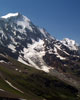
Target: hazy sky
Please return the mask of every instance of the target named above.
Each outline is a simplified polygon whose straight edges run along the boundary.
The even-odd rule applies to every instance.
[[[41,27],[44,27],[50,34],[58,39],[62,39],[66,37],[71,38],[75,40],[79,43],[80,43],[80,0],[0,0],[0,16],[4,15],[10,12],[19,12],[23,14],[32,20],[33,23]]]

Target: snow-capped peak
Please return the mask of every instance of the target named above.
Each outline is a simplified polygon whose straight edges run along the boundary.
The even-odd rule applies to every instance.
[[[61,42],[71,50],[78,50],[78,44],[73,40],[68,38],[64,38]]]
[[[10,13],[6,15],[1,17],[2,18],[6,19],[12,17],[18,16],[20,14],[18,13]]]
[[[2,19],[6,19],[14,17],[17,17],[20,16],[18,17],[24,19],[29,22],[30,20],[30,19],[23,15],[17,12],[18,13],[9,13],[4,16],[1,16]]]
[[[17,12],[18,13],[10,13],[6,15],[1,17],[1,19],[3,19],[8,22],[10,22],[11,25],[13,25],[13,22],[18,25],[23,27],[21,28],[23,29],[21,29],[17,31],[24,33],[22,32],[26,29],[24,28],[28,28],[31,32],[32,30],[31,23],[30,19],[23,15]],[[11,20],[10,21],[10,19],[11,19]]]

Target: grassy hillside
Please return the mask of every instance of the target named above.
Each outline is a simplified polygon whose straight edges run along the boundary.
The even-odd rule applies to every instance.
[[[55,77],[52,76],[42,71],[37,70],[33,68],[20,63],[13,59],[9,57],[7,58],[9,62],[7,63],[0,63],[0,89],[6,90],[2,92],[1,91],[0,96],[10,97],[23,98],[24,98],[28,100],[78,100],[77,96],[78,92],[75,88],[61,81]],[[19,91],[10,86],[5,80],[6,80],[11,83],[11,84],[17,88],[23,92],[21,92]]]

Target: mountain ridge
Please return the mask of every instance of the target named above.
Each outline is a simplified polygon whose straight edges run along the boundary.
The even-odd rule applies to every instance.
[[[0,30],[1,38],[1,43],[5,41],[7,42],[3,43],[3,45],[7,46],[7,48],[12,50],[13,53],[17,52],[19,54],[18,61],[22,61],[22,63],[25,62],[25,65],[26,63],[25,61],[27,60],[27,62],[32,63],[32,65],[39,69],[38,65],[39,66],[41,66],[41,64],[36,65],[35,61],[33,62],[31,61],[32,57],[30,57],[30,55],[26,53],[26,56],[28,56],[29,55],[28,59],[25,58],[27,57],[25,57],[21,56],[25,54],[25,50],[30,53],[33,52],[33,56],[35,56],[35,52],[37,54],[36,56],[41,60],[42,60],[43,64],[42,63],[43,67],[44,67],[45,63],[41,57],[38,57],[40,55],[37,53],[40,53],[41,51],[39,50],[38,49],[42,49],[39,47],[40,48],[35,47],[40,44],[40,46],[45,50],[42,50],[43,53],[44,51],[44,55],[41,56],[43,57],[48,50],[46,51],[45,49],[49,48],[49,54],[52,50],[54,53],[52,53],[57,55],[55,56],[61,59],[67,59],[61,56],[60,55],[56,50],[59,49],[60,51],[60,45],[62,46],[66,46],[67,48],[72,49],[72,50],[77,52],[78,50],[78,46],[73,46],[75,45],[70,43],[67,45],[61,41],[56,40],[54,37],[53,37],[44,29],[39,28],[34,25],[30,20],[31,19],[29,19],[23,15],[19,13],[10,13],[6,15],[2,17],[1,16],[1,21],[3,21],[1,25],[2,30],[1,28]],[[49,47],[45,48],[46,44],[46,42],[51,43],[50,45],[53,45],[54,47]],[[30,49],[28,51],[28,47],[29,49],[31,44],[31,48],[32,50],[31,52],[29,51]],[[67,42],[72,40],[66,39],[66,43]],[[66,51],[64,52],[67,54],[69,54]],[[44,69],[45,72],[46,68],[41,68]],[[33,49],[32,46],[32,45],[34,45]],[[38,50],[38,51],[39,52],[35,51]],[[33,59],[37,60],[35,58]],[[42,42],[41,44],[39,43]],[[54,48],[54,50],[52,49]],[[40,63],[39,61],[38,63]],[[71,46],[68,46],[69,45]],[[24,59],[26,60],[23,60]]]
[[[67,38],[62,41],[60,41],[53,37],[44,29],[42,29],[33,24],[28,18],[21,14],[17,13],[13,14],[14,13],[6,15],[2,18],[0,18],[0,53],[2,53],[11,56],[11,57],[16,59],[16,60],[21,62],[29,66],[33,66],[33,67],[44,71],[48,73],[54,73],[55,70],[59,72],[59,73],[63,73],[63,77],[65,75],[67,80],[67,73],[70,73],[69,77],[73,77],[75,76],[71,74],[73,73],[73,74],[75,73],[77,77],[77,73],[79,76],[80,56],[80,48],[75,41]]]
[[[35,100],[44,100],[42,99],[51,100],[55,100],[59,98],[62,100],[76,100],[79,98],[80,92],[80,46],[73,40],[66,38],[63,40],[58,40],[50,35],[44,28],[40,28],[35,25],[25,16],[19,13],[9,13],[9,14],[0,18],[0,78],[1,83],[6,84],[6,85],[0,85],[1,90],[3,90],[7,89],[7,91],[16,94],[25,98],[26,97],[27,99],[29,95],[29,99],[32,100],[33,100],[33,97],[35,97]],[[8,86],[4,88],[3,87],[7,85]],[[25,93],[19,93],[21,91]],[[74,93],[73,91],[74,89]]]

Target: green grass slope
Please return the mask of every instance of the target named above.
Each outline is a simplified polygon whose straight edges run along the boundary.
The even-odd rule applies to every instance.
[[[8,56],[9,63],[0,63],[0,89],[6,90],[2,92],[1,91],[0,96],[4,97],[2,96],[9,97],[24,98],[28,100],[78,100],[77,93],[78,95],[78,93],[77,89],[63,82],[55,77],[52,76],[42,71],[37,70],[31,67],[25,65],[9,57]],[[14,86],[20,90],[24,92],[22,93],[19,91],[15,89],[5,82],[5,80],[7,80]]]

